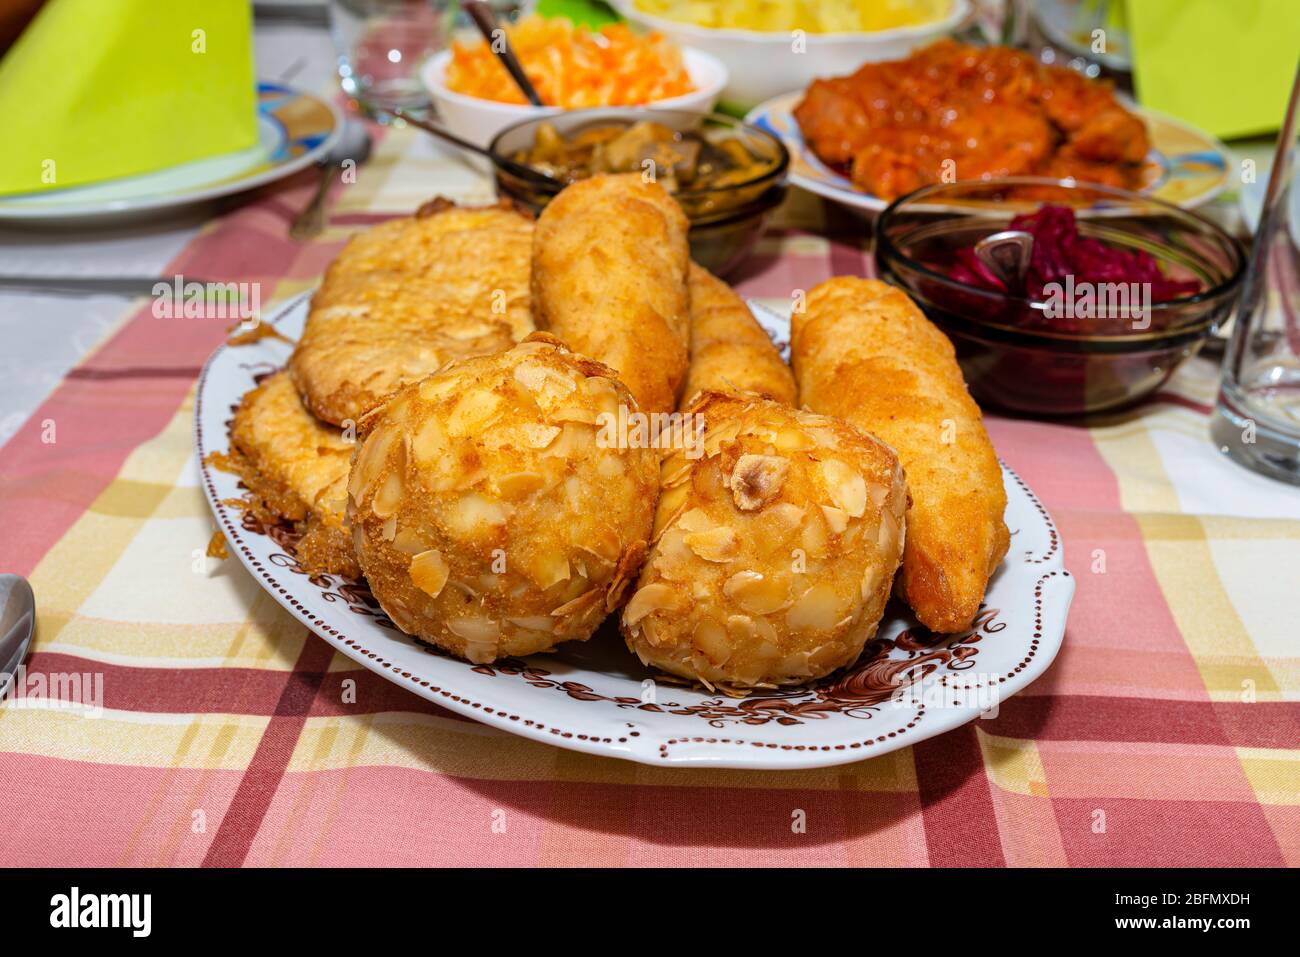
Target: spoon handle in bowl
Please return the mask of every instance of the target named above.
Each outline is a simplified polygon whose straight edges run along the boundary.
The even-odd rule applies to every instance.
[[[463,0],[462,7],[471,17],[482,34],[490,49],[503,64],[520,90],[533,106],[544,106],[540,96],[526,75],[504,31],[499,28],[492,12],[486,3],[481,0]]]

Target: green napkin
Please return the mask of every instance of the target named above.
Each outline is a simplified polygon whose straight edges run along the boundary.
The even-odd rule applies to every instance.
[[[255,79],[252,56],[249,0],[50,0],[0,63],[0,106],[5,142],[0,167],[0,195],[67,187],[148,172],[253,146],[257,140]]]
[[[534,11],[545,17],[566,17],[577,25],[583,25],[596,29],[607,24],[618,22],[622,19],[610,6],[598,0],[539,0]]]
[[[1133,48],[1135,88],[1141,104],[1176,116],[1224,139],[1273,131],[1280,127],[1300,54],[1300,29],[1297,25],[1298,0],[1127,0],[1127,16]]]

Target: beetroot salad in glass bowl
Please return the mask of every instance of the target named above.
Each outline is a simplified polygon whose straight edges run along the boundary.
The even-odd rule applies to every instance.
[[[1239,243],[1209,220],[1159,200],[1115,188],[1058,180],[1023,177],[928,186],[897,200],[881,213],[876,228],[876,259],[882,277],[904,288],[953,342],[973,396],[983,404],[1035,415],[1071,415],[1103,411],[1131,404],[1154,392],[1231,314],[1246,260]],[[976,253],[977,243],[1010,232],[1029,236],[1027,261],[1018,269]]]

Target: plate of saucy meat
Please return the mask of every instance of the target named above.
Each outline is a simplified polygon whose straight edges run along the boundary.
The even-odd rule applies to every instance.
[[[1044,64],[1026,52],[1000,47],[971,47],[946,39],[896,61],[866,64],[852,75],[816,80],[805,90],[779,96],[751,110],[747,121],[782,138],[791,154],[790,182],[856,209],[875,212],[903,194],[936,183],[1021,176],[1068,179],[1135,191],[1190,209],[1215,198],[1228,184],[1230,161],[1226,147],[1211,136],[1164,115],[1135,106],[1107,85],[1065,67]]]
[[[688,217],[664,187],[634,174],[599,174],[565,187],[534,220],[511,204],[474,208],[438,201],[354,236],[310,298],[302,296],[216,351],[198,381],[194,433],[205,493],[228,548],[276,601],[338,651],[414,694],[499,729],[579,751],[668,766],[799,768],[846,763],[910,745],[989,713],[1044,672],[1060,647],[1073,588],[1055,525],[1025,483],[999,461],[948,341],[902,290],[878,281],[839,276],[809,290],[805,308],[761,321],[731,287],[689,259]]]

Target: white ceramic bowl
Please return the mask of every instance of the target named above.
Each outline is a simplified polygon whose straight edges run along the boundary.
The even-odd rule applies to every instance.
[[[486,147],[498,132],[518,122],[544,115],[563,112],[561,108],[502,103],[451,91],[445,84],[446,69],[451,57],[451,50],[446,50],[429,59],[421,70],[421,79],[436,107],[442,121],[448,129],[466,139]],[[683,48],[683,62],[696,89],[690,93],[648,103],[648,107],[707,113],[712,111],[728,79],[728,70],[715,56],[689,48]]]
[[[619,13],[634,24],[661,32],[679,44],[714,55],[724,64],[731,77],[721,97],[727,106],[745,110],[778,95],[805,88],[815,78],[850,74],[863,64],[904,58],[914,50],[957,30],[970,13],[970,0],[953,0],[949,15],[940,20],[915,26],[871,32],[806,34],[804,52],[794,52],[791,33],[702,27],[647,14],[637,7],[634,0],[609,0]]]

